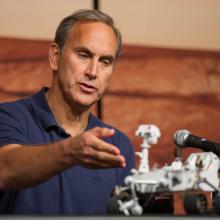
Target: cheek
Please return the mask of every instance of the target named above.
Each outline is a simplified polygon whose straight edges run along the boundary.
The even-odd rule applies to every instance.
[[[112,73],[105,73],[101,76],[103,77],[100,77],[100,85],[103,90],[107,87],[111,78]]]
[[[61,69],[63,70],[59,72],[60,76],[64,82],[65,80],[66,82],[66,84],[70,84],[70,85],[74,83],[79,78],[81,74],[80,74],[82,70],[78,67],[72,63],[72,64],[64,66],[65,67]]]
[[[67,77],[71,77],[71,75],[75,75],[80,72],[83,68],[83,66],[81,62],[74,56],[76,55],[69,55],[69,53],[67,57],[67,55],[63,57],[63,60],[62,58],[59,66],[60,67],[60,71],[65,73],[65,75],[69,76]]]

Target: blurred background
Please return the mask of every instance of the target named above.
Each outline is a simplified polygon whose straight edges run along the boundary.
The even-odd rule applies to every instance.
[[[48,48],[54,36],[55,30],[60,20],[74,11],[81,8],[92,9],[96,7],[112,16],[123,35],[123,53],[114,73],[107,92],[101,102],[92,110],[106,122],[120,129],[129,136],[133,143],[136,151],[140,151],[141,138],[135,136],[135,132],[140,124],[155,124],[161,129],[161,135],[158,144],[152,147],[150,153],[150,166],[156,165],[161,166],[174,160],[173,152],[175,148],[172,137],[175,130],[186,129],[195,134],[220,143],[220,36],[220,0],[192,0],[188,1],[174,0],[101,0],[97,1],[89,0],[21,0],[17,1],[11,0],[0,0],[0,102],[16,100],[34,94],[43,86],[49,86],[52,78],[51,71],[48,64]],[[183,151],[183,157],[186,158],[190,152],[199,150],[189,148]]]

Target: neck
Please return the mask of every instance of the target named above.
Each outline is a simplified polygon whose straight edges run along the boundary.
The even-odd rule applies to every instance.
[[[71,136],[75,136],[82,133],[85,129],[88,123],[89,111],[89,109],[82,109],[77,108],[72,105],[70,106],[64,98],[63,95],[60,90],[55,88],[52,86],[48,91],[46,94],[46,98],[50,107],[51,110],[58,124],[63,128],[64,128],[67,133],[71,134]]]

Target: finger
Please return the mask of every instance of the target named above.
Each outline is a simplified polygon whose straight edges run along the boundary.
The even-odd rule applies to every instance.
[[[93,134],[98,138],[96,139],[93,145],[94,146],[96,150],[109,152],[110,153],[116,154],[116,155],[120,154],[120,150],[115,146],[108,143],[100,139],[100,138],[109,137],[113,135],[114,135],[115,131],[114,129],[105,128],[95,127],[95,128],[91,130]]]
[[[108,153],[116,155],[119,155],[120,154],[120,150],[115,146],[100,139],[96,137],[94,137],[92,141],[91,139],[91,145],[93,148],[94,149],[97,151],[105,152]]]
[[[126,166],[126,162],[124,157],[121,155],[115,155],[117,156],[104,152],[99,152],[92,150],[91,151],[91,158],[100,163],[101,165],[102,163],[108,165],[110,167],[124,167]]]
[[[114,129],[106,128],[96,127],[91,130],[95,136],[99,137],[100,138],[109,137],[114,135],[115,131]]]
[[[109,168],[124,168],[126,166],[125,162],[114,161],[114,162],[110,160],[97,160],[97,158],[91,158],[87,160],[87,164],[85,164],[85,167],[92,169]],[[122,160],[124,160],[123,158]]]

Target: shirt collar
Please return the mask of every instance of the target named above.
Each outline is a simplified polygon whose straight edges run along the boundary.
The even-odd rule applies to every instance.
[[[50,108],[46,99],[45,94],[48,90],[48,88],[46,87],[44,87],[37,93],[33,96],[31,98],[31,102],[32,106],[35,116],[40,122],[44,128],[45,130],[49,130],[60,127],[56,121],[54,116]],[[89,115],[89,118],[87,126],[85,130],[88,130],[93,128],[100,124],[100,122],[91,112]]]
[[[55,119],[51,110],[50,109],[46,99],[45,94],[47,92],[48,88],[44,87],[38,93],[31,97],[31,102],[32,106],[35,116],[40,122],[43,126],[46,131],[52,127],[57,127],[58,125]]]

